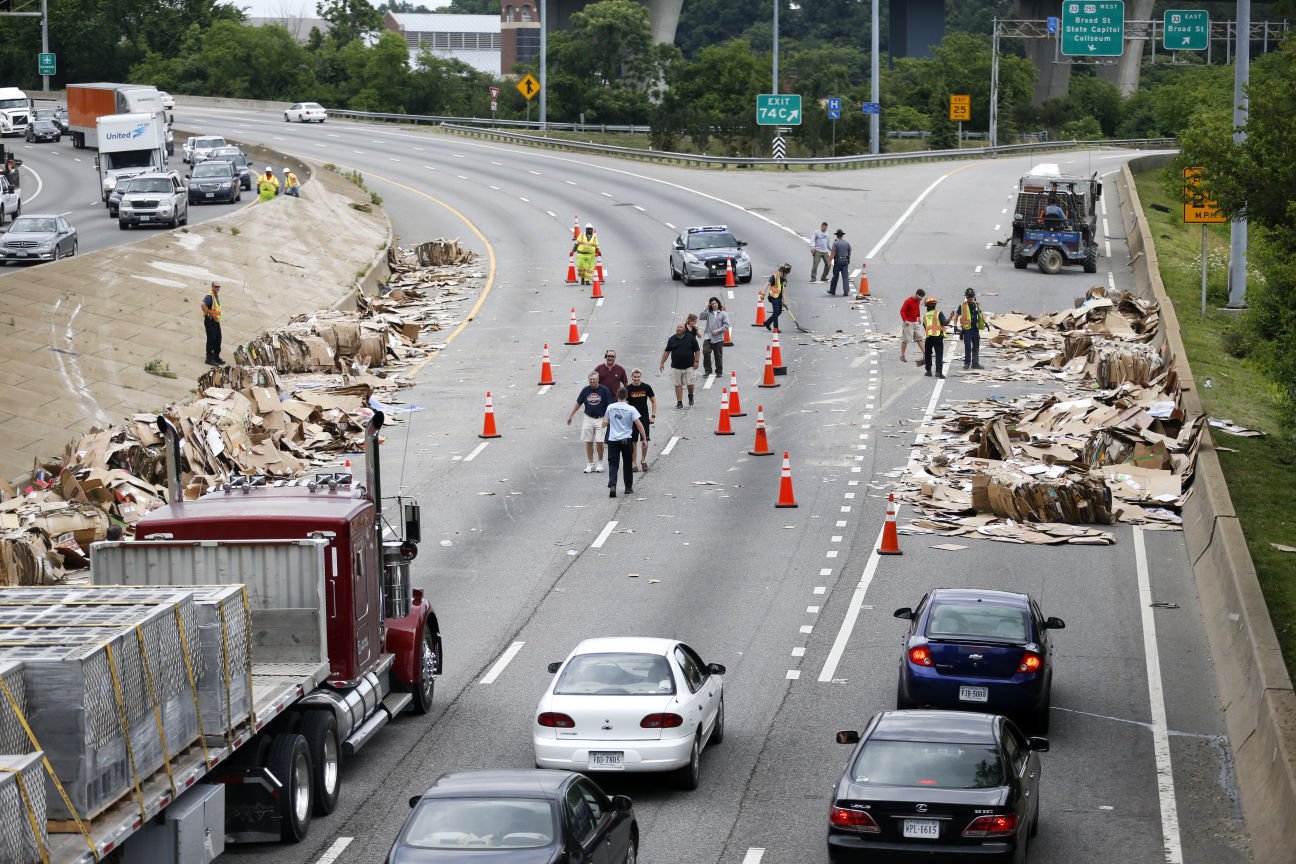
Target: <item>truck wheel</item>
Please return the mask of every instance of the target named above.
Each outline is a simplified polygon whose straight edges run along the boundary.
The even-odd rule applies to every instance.
[[[300,842],[307,835],[312,819],[312,773],[310,756],[305,738],[298,733],[274,735],[268,755],[266,767],[283,786],[278,799],[282,841],[288,843]]]
[[[1088,274],[1092,274],[1097,272],[1097,251],[1095,247],[1091,247],[1086,250],[1083,267],[1084,272]]]
[[[1061,254],[1056,248],[1050,247],[1045,247],[1038,252],[1037,261],[1040,272],[1050,275],[1058,274],[1063,266],[1063,259]]]
[[[411,689],[413,700],[411,706],[414,712],[420,715],[427,714],[431,709],[433,702],[436,675],[439,670],[439,644],[430,628],[425,630],[418,671],[419,677]]]
[[[341,779],[340,775],[341,755],[336,718],[331,710],[314,710],[305,713],[300,730],[307,744],[312,764],[312,787],[315,815],[323,816],[333,812],[340,798]]]

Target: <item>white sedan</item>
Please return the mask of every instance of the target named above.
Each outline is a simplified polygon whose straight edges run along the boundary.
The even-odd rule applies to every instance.
[[[724,734],[723,665],[705,663],[691,647],[675,640],[643,637],[591,638],[580,643],[565,661],[548,666],[557,675],[538,704],[532,735],[536,767],[579,771],[676,772],[677,783],[684,789],[698,788],[701,753],[708,743],[721,743]]]
[[[295,121],[300,122],[311,122],[316,121],[321,123],[325,122],[327,115],[326,109],[317,103],[311,102],[295,103],[283,113],[285,122]]]

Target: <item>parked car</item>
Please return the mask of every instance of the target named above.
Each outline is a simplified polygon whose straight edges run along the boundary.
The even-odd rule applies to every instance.
[[[544,862],[548,864],[634,863],[637,859],[639,831],[632,801],[623,794],[609,798],[591,779],[572,772],[533,770],[481,770],[444,774],[422,794],[409,799],[412,810],[387,856],[387,864],[451,864],[458,862],[498,864]]]
[[[210,159],[195,166],[189,176],[188,191],[188,200],[190,204],[209,202],[235,202],[241,199],[241,185],[232,163],[223,159]]]
[[[58,125],[51,118],[34,119],[28,126],[25,135],[25,140],[30,143],[45,142],[59,142],[62,132]]]
[[[78,250],[77,231],[64,216],[52,214],[35,214],[17,217],[0,237],[0,264],[48,261],[76,255]]]
[[[753,275],[751,259],[744,248],[747,244],[735,238],[727,226],[702,226],[688,228],[676,238],[672,245],[669,261],[669,269],[672,280],[682,280],[686,286],[700,280],[725,278],[727,262],[732,261],[734,275],[739,282],[746,283],[751,281]]]
[[[837,742],[856,746],[837,784],[830,807],[827,845],[830,862],[914,860],[1025,863],[1029,838],[1037,834],[1040,817],[1039,793],[1041,765],[1038,753],[1050,749],[1047,738],[1026,738],[1009,719],[991,714],[926,710],[881,712],[873,717],[864,732],[838,731]]]
[[[937,589],[924,596],[917,607],[896,609],[894,616],[911,621],[902,644],[896,708],[929,707],[993,712],[1012,716],[1032,731],[1047,732],[1051,700],[1052,656],[1049,631],[1066,627],[1061,618],[1044,618],[1034,600],[1024,593],[969,589]]]
[[[549,671],[556,675],[539,702],[533,727],[534,760],[537,767],[582,771],[675,772],[678,785],[687,790],[699,787],[701,753],[708,743],[721,743],[724,733],[723,665],[705,663],[693,649],[677,640],[639,637],[589,639],[581,642],[564,661],[550,664]]]
[[[188,191],[183,180],[174,172],[139,174],[130,179],[120,202],[118,220],[122,231],[138,225],[165,223],[172,227],[188,223]]]
[[[242,188],[248,190],[252,189],[254,164],[248,161],[245,154],[238,147],[232,146],[215,148],[207,159],[212,160],[225,160],[231,163],[239,177]]]
[[[285,122],[295,121],[300,122],[325,122],[327,115],[326,109],[314,102],[294,103],[284,114]]]
[[[194,136],[187,139],[183,147],[183,162],[190,164],[196,164],[208,158],[212,150],[229,145],[222,136]]]

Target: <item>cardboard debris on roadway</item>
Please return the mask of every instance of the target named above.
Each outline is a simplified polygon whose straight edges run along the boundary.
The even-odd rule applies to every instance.
[[[263,475],[271,480],[291,480],[361,449],[365,423],[375,407],[387,411],[390,424],[415,407],[401,404],[395,393],[414,385],[408,371],[442,346],[427,337],[461,322],[460,305],[479,290],[485,276],[474,267],[475,255],[454,240],[439,239],[409,249],[388,249],[389,279],[376,296],[357,294],[355,311],[324,311],[296,317],[282,327],[265,331],[234,351],[235,364],[212,368],[199,379],[195,397],[166,407],[165,411],[182,435],[184,497],[194,499],[235,475]],[[164,503],[167,482],[164,447],[152,414],[138,414],[109,428],[93,428],[14,486],[0,480],[0,585],[51,585],[88,566],[89,543],[104,539],[114,521],[129,535],[145,513]]]
[[[922,514],[900,529],[900,533],[971,537],[1018,543],[1104,545],[1116,542],[1113,534],[1090,526],[1122,522],[1142,525],[1146,529],[1177,530],[1181,524],[1179,512],[1188,496],[1205,417],[1185,415],[1171,355],[1151,345],[1161,321],[1157,305],[1125,293],[1115,296],[1096,286],[1072,310],[1039,317],[1014,313],[989,317],[993,328],[985,338],[1008,362],[993,369],[962,374],[961,380],[1050,381],[1062,386],[1058,392],[950,403],[920,433],[913,462],[887,475],[896,482],[896,495]]]

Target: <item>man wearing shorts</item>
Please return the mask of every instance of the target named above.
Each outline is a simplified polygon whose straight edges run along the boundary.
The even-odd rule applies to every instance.
[[[655,421],[657,400],[653,388],[642,380],[642,371],[635,368],[631,373],[627,400],[639,413],[643,431],[642,437],[638,427],[634,430],[633,439],[640,442],[640,458],[638,470],[645,472],[648,470],[647,456],[651,427]]]
[[[906,353],[908,344],[911,340],[915,345],[921,359],[925,343],[925,335],[920,320],[925,291],[920,288],[903,302],[900,311],[900,316],[902,320],[900,352],[900,358],[902,362],[907,362]],[[917,359],[917,365],[923,365],[923,360]]]
[[[603,471],[604,441],[602,421],[608,407],[613,401],[610,391],[598,383],[598,375],[592,371],[588,377],[588,384],[581,391],[567,419],[567,424],[571,425],[574,416],[579,409],[584,409],[580,434],[580,440],[584,442],[588,463],[584,473],[594,473]],[[596,449],[598,458],[596,464],[595,457]]]
[[[681,322],[676,325],[675,333],[669,338],[659,363],[659,372],[663,371],[668,357],[672,363],[670,377],[677,399],[677,409],[683,408],[683,391],[687,386],[689,406],[694,405],[694,380],[695,372],[700,362],[700,348],[696,335],[687,330],[685,323]]]

